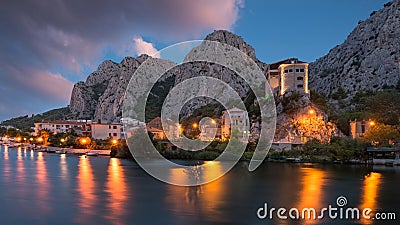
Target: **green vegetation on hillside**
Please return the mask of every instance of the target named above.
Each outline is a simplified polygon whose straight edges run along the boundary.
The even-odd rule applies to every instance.
[[[48,111],[44,113],[31,116],[26,115],[18,117],[3,121],[0,125],[3,126],[12,126],[21,130],[25,130],[29,129],[34,126],[34,123],[39,122],[43,120],[60,120],[69,119],[70,115],[70,111],[68,107],[63,107],[65,108],[61,108]]]

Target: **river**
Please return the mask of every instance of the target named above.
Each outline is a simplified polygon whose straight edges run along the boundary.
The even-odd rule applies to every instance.
[[[375,220],[363,218],[357,220],[324,218],[320,220],[307,219],[303,220],[281,219],[277,217],[260,219],[256,212],[267,203],[268,208],[311,208],[320,209],[332,205],[337,207],[337,198],[341,196],[347,199],[346,207],[370,208],[375,212],[392,212],[400,217],[400,168],[392,167],[374,167],[343,165],[332,165],[289,163],[265,163],[254,172],[248,172],[246,162],[241,162],[222,178],[206,185],[195,187],[180,187],[166,184],[155,179],[142,170],[137,164],[128,160],[105,157],[89,157],[61,154],[50,154],[20,149],[9,149],[2,146],[0,150],[0,167],[2,172],[0,178],[0,212],[1,224],[137,224],[141,225],[152,224],[172,225],[187,224],[193,225],[214,224],[319,224],[327,222],[331,224],[399,224],[397,220]]]

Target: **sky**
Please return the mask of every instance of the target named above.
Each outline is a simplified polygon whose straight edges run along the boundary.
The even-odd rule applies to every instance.
[[[95,70],[101,62],[109,59],[119,63],[125,56],[136,56],[143,53],[152,54],[172,44],[183,41],[203,39],[207,34],[217,29],[225,29],[240,35],[249,44],[255,48],[257,57],[262,61],[269,63],[291,57],[297,57],[304,61],[311,62],[329,52],[331,48],[343,42],[359,21],[367,19],[372,11],[381,9],[388,0],[222,0],[211,0],[92,0],[1,0],[0,8],[0,121],[13,117],[40,113],[52,109],[68,105],[74,83],[85,80],[88,75]]]

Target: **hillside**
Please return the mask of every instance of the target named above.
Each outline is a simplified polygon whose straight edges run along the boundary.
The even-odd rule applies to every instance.
[[[310,89],[322,94],[331,99],[333,104],[337,104],[336,100],[342,100],[348,103],[358,92],[368,90],[375,91],[384,89],[393,88],[399,81],[400,71],[400,0],[395,0],[385,4],[384,8],[376,12],[372,12],[370,17],[364,21],[360,21],[357,27],[354,29],[343,43],[330,50],[328,54],[318,59],[309,65],[310,81]],[[353,105],[345,104],[346,108]]]
[[[57,120],[70,119],[70,111],[68,107],[63,107],[65,108],[54,109],[41,114],[38,114],[33,116],[29,116],[27,115],[18,117],[3,121],[0,125],[3,126],[12,126],[22,130],[29,129],[34,126],[35,121],[36,122],[40,122],[43,120]]]

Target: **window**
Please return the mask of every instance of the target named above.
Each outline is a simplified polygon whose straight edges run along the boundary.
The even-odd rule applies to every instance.
[[[297,85],[297,88],[303,88],[303,86],[304,85],[301,84]]]
[[[111,133],[109,133],[109,137],[112,137]]]
[[[289,73],[293,72],[293,69],[289,69]]]
[[[300,72],[304,72],[304,69],[300,69]]]
[[[284,70],[284,73],[288,73],[288,70]]]
[[[304,79],[302,78],[304,77],[297,77],[297,81],[298,79],[299,81]]]
[[[299,72],[300,72],[300,69],[297,69],[294,71]]]
[[[117,129],[117,126],[115,125],[114,124],[113,129]]]
[[[66,128],[69,128],[71,126],[69,125],[65,125]]]
[[[109,129],[111,129],[111,125],[109,125]]]
[[[116,137],[117,135],[117,133],[113,133],[113,136]]]

